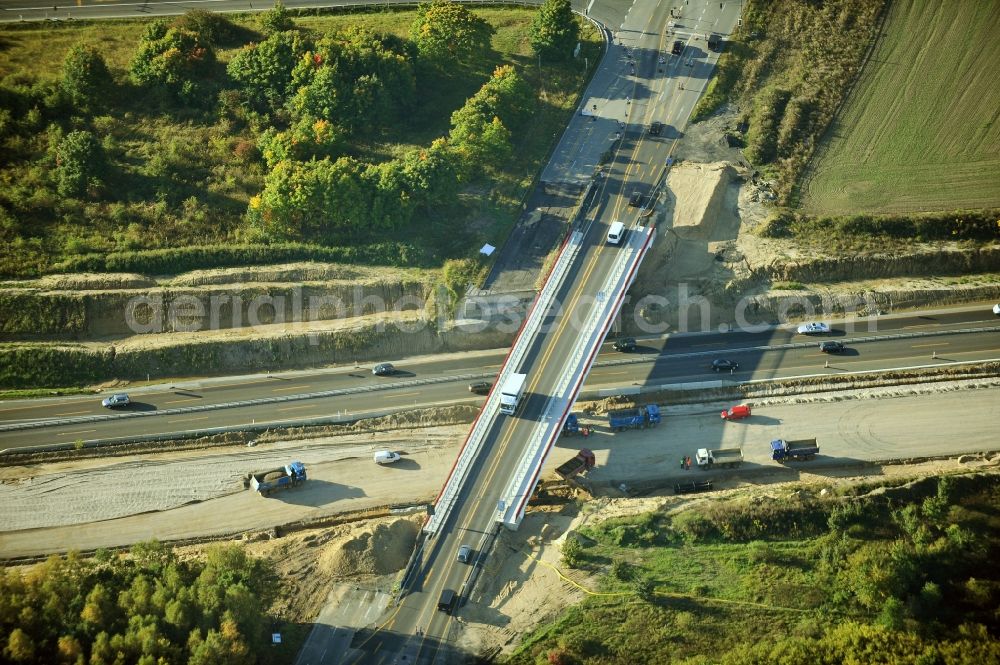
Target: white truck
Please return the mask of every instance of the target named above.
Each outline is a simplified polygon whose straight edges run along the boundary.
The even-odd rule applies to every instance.
[[[499,409],[501,413],[511,415],[515,412],[523,396],[526,383],[527,375],[514,373],[508,376],[502,386],[500,393],[500,404]]]
[[[710,449],[702,448],[698,449],[696,455],[696,462],[700,469],[705,470],[712,468],[719,467],[723,468],[738,467],[742,464],[744,458],[742,448],[730,448]]]

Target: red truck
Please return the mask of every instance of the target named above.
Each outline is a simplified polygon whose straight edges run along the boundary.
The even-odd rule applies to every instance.
[[[596,466],[596,458],[593,452],[588,449],[581,449],[575,457],[560,465],[555,471],[557,475],[566,480]]]

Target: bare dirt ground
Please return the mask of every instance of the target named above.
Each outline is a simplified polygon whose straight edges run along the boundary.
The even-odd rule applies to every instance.
[[[251,553],[275,558],[287,592],[277,608],[283,618],[308,624],[331,605],[384,602],[408,556],[425,513],[419,505],[433,500],[466,434],[467,425],[360,434],[272,444],[261,448],[220,448],[5,468],[0,471],[0,555],[8,558],[121,545],[156,537],[166,540],[222,535],[243,540]],[[1000,391],[995,378],[758,399],[751,419],[731,424],[718,418],[719,402],[665,407],[665,419],[659,428],[611,434],[598,417],[583,418],[595,431],[590,437],[561,439],[546,463],[546,475],[583,445],[595,451],[599,465],[584,478],[597,499],[533,508],[517,533],[503,532],[470,603],[463,609],[461,643],[473,653],[489,654],[514,647],[523,635],[596,588],[596,581],[559,566],[560,547],[567,533],[584,523],[655,509],[679,507],[729,492],[780,493],[805,482],[816,491],[859,479],[910,477],[959,469],[993,469],[998,461],[992,410]],[[294,457],[306,461],[311,479],[302,487],[263,498],[242,488],[242,473],[285,463]],[[391,504],[415,504],[413,513],[321,528],[305,528],[276,538],[275,526]],[[742,446],[747,460],[742,469],[723,471],[681,470],[678,459],[699,447]],[[822,456],[811,463],[783,466],[769,460],[767,443],[775,437],[819,439]],[[719,491],[696,498],[672,497],[672,483],[693,478],[713,480]],[[402,451],[406,459],[397,465],[379,467],[370,460],[372,451],[385,448]],[[374,617],[327,616],[325,623],[358,629]],[[184,556],[195,556],[208,545],[181,547]],[[912,460],[887,464],[869,461],[882,458]],[[943,453],[947,459],[919,461]],[[626,498],[639,491],[644,498]]]

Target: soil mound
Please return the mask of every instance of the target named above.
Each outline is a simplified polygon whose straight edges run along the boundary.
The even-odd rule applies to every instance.
[[[391,521],[368,522],[353,529],[342,537],[332,541],[327,545],[319,560],[319,567],[323,572],[335,577],[343,577],[361,575],[382,575],[392,573],[402,569],[406,564],[413,550],[419,526],[416,518],[405,518]]]

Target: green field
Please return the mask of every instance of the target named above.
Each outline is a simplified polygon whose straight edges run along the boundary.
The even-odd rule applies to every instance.
[[[801,201],[804,211],[817,214],[876,213],[985,208],[1000,205],[1000,74],[1000,42],[996,39],[1000,16],[1000,1],[941,2],[937,0],[894,0],[882,34],[855,88],[835,121],[803,181]]]

